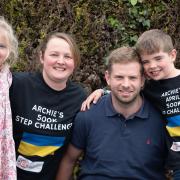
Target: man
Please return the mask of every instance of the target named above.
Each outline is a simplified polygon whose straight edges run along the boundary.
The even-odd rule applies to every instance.
[[[84,153],[84,157],[81,165],[80,180],[87,180],[138,179],[138,180],[145,179],[161,180],[165,179],[164,172],[164,163],[167,151],[165,142],[166,136],[166,131],[161,116],[158,112],[140,93],[141,89],[143,88],[144,82],[143,69],[139,58],[134,49],[129,47],[123,47],[115,50],[108,57],[107,69],[105,76],[107,82],[111,90],[110,94],[101,98],[96,105],[94,105],[87,111],[78,113],[76,118],[71,142],[63,159],[60,165],[59,171],[57,176],[57,180],[67,180],[71,179],[74,164],[83,151]]]

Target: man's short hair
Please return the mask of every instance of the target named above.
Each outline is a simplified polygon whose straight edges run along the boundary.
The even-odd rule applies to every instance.
[[[108,57],[107,58],[106,64],[107,68],[107,69],[110,73],[112,70],[112,65],[117,63],[122,64],[124,64],[134,62],[138,62],[140,64],[141,68],[141,74],[143,74],[143,67],[139,56],[134,47],[123,46],[123,47],[118,48],[112,51]]]

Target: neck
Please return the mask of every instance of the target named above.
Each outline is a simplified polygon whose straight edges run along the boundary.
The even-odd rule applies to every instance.
[[[123,103],[117,100],[115,100],[112,96],[112,102],[113,106],[117,112],[122,114],[125,118],[127,118],[131,116],[137,112],[138,112],[138,111],[141,107],[143,102],[142,98],[139,94],[139,96],[137,96],[135,100],[129,103]]]
[[[172,78],[177,76],[180,75],[180,70],[179,69],[173,68],[171,72],[172,72],[168,78]]]
[[[44,73],[42,74],[43,76],[43,78],[45,82],[48,86],[54,90],[59,91],[60,91],[66,88],[66,85],[67,81],[60,81],[50,80],[49,77],[48,79]]]

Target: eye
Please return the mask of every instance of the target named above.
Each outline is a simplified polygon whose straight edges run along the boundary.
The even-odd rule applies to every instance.
[[[51,54],[50,55],[50,56],[55,57],[59,56],[57,55],[59,54],[53,53]]]
[[[158,61],[162,60],[162,57],[157,57],[156,60]]]
[[[116,76],[115,79],[120,80],[124,78],[121,76]]]
[[[145,65],[143,64],[148,64],[150,62],[147,60],[142,60],[142,64]]]
[[[130,79],[132,80],[136,80],[138,78],[134,76],[131,76]]]
[[[7,48],[4,44],[0,44],[0,48],[3,49],[3,48]]]
[[[72,56],[71,56],[67,54],[68,55],[64,55],[64,58],[67,59],[72,59]]]

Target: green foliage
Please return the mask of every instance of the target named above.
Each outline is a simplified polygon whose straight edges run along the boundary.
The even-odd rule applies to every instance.
[[[80,69],[78,70],[73,78],[77,81],[81,82],[85,87],[88,87],[89,91],[102,87],[104,83],[104,60],[107,55],[112,49],[125,45],[134,45],[142,32],[151,28],[157,28],[162,29],[172,36],[176,49],[180,51],[179,39],[180,29],[180,15],[179,17],[180,8],[178,0],[70,0],[63,0],[59,1],[51,0],[0,0],[0,14],[5,16],[13,26],[20,42],[19,49],[19,61],[12,68],[16,71],[28,71],[36,69],[38,56],[36,52],[39,44],[48,32],[55,31],[66,32],[74,35],[81,52],[82,60]],[[177,67],[180,67],[179,59],[180,55],[178,54]]]
[[[138,0],[130,0],[130,3],[134,6],[137,4]]]
[[[139,29],[141,29],[145,30],[150,28],[151,27],[150,22],[150,14],[152,13],[152,9],[150,7],[149,9],[149,4],[143,3],[143,1],[131,0],[127,1],[124,1],[124,9],[126,17],[125,19],[121,18],[121,20],[117,15],[113,16],[111,14],[108,18],[108,22],[109,24],[112,28],[117,30],[121,35],[122,33],[122,44],[125,44],[134,45],[137,40]]]
[[[81,52],[82,58],[82,63],[80,69],[78,70],[74,79],[81,82],[92,89],[95,89],[101,86],[104,82],[104,59],[111,50],[122,45],[129,45],[133,46],[136,42],[139,35],[144,31],[151,28],[159,28],[164,30],[172,36],[175,42],[175,47],[179,50],[179,28],[180,21],[179,10],[179,4],[177,0],[70,0],[72,1],[66,0],[59,1],[51,0],[0,0],[0,11],[12,24],[18,37],[20,43],[19,48],[19,62],[12,68],[19,71],[34,70],[38,64],[36,60],[38,59],[36,51],[39,44],[49,31],[59,31],[73,34],[77,42]],[[97,77],[96,81],[90,80],[91,75]]]

